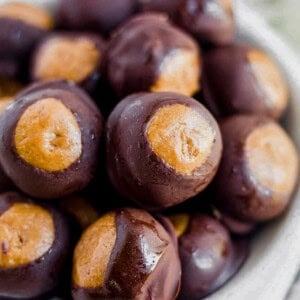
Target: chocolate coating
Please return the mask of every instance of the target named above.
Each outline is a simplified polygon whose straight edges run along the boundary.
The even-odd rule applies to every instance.
[[[20,71],[20,64],[16,59],[6,58],[0,58],[0,77],[16,78],[19,75]]]
[[[101,77],[101,71],[102,57],[106,46],[104,41],[99,35],[88,33],[71,33],[61,32],[49,35],[40,41],[33,54],[31,65],[31,77],[33,81],[42,80],[57,80],[61,79],[73,81],[91,93],[95,89]]]
[[[164,1],[158,0],[138,0],[139,6],[139,10],[144,12],[149,11],[153,11],[158,12],[165,13],[172,18],[176,16],[179,0],[162,0]]]
[[[54,221],[55,231],[55,239],[50,249],[40,258],[27,264],[12,268],[6,268],[0,267],[0,298],[30,298],[39,296],[49,291],[55,287],[59,280],[69,251],[70,231],[67,223],[63,215],[56,209],[51,206],[43,204],[39,204],[39,206],[49,212]],[[9,210],[15,203],[24,203],[33,204],[33,201],[20,194],[15,192],[0,194],[0,216]],[[1,244],[2,246],[6,242],[0,239]],[[6,255],[2,251],[1,255]]]
[[[288,100],[288,94],[285,80],[277,67],[271,59],[262,52],[244,45],[235,44],[227,47],[211,49],[205,53],[203,60],[203,68],[202,89],[205,103],[215,116],[219,117],[242,113],[249,113],[265,115],[277,119],[281,117],[286,108]],[[260,77],[264,76],[263,81]]]
[[[248,251],[248,245],[244,242],[233,243],[227,230],[216,220],[206,215],[199,214],[190,216],[188,227],[185,231],[179,238],[179,251],[182,267],[182,286],[179,299],[200,299],[218,289],[230,279],[238,270],[247,257]]]
[[[35,45],[47,32],[52,26],[52,20],[49,14],[45,11],[24,3],[8,3],[0,5],[0,42],[2,46],[0,50],[0,57],[3,58],[21,59],[24,55],[28,55]]]
[[[1,131],[0,135],[1,139],[0,152],[2,157],[1,162],[6,173],[21,190],[34,197],[49,199],[66,196],[82,189],[90,182],[97,166],[98,155],[103,124],[101,114],[92,101],[83,91],[77,93],[78,88],[63,82],[57,84],[61,87],[57,89],[51,87],[58,83],[53,82],[51,83],[43,83],[35,85],[22,92],[17,98],[15,102],[3,114],[0,121]],[[24,113],[32,105],[46,98],[50,98],[59,99],[64,106],[72,112],[77,123],[80,129],[82,146],[80,157],[67,168],[59,171],[47,171],[43,169],[35,167],[19,156],[14,143],[15,132],[19,120]],[[40,89],[41,86],[48,86],[50,88]],[[64,90],[63,85],[70,86]],[[29,90],[33,90],[32,94]],[[81,97],[84,93],[85,97]]]
[[[178,24],[194,36],[200,43],[220,46],[230,44],[234,41],[235,29],[233,10],[230,0],[179,0],[179,6],[176,20]]]
[[[118,192],[142,206],[148,209],[159,209],[175,205],[195,195],[204,189],[210,182],[216,173],[221,155],[222,143],[219,130],[215,121],[208,111],[199,103],[193,99],[174,93],[149,93],[132,95],[126,98],[118,104],[108,119],[106,131],[107,145],[107,171],[111,181]],[[170,106],[176,104],[181,104],[195,112],[207,123],[215,135],[209,152],[206,161],[189,174],[177,172],[154,153],[147,138],[147,127],[151,118],[159,109]]]
[[[128,19],[136,10],[136,0],[116,0],[112,1],[108,0],[91,0],[87,1],[83,0],[62,0],[60,4],[58,15],[58,22],[61,27],[76,30],[89,30],[101,32],[103,34],[109,34],[114,29]]]
[[[89,288],[81,287],[73,283],[73,299],[128,299],[175,299],[179,290],[181,274],[181,269],[178,254],[171,238],[163,227],[150,215],[146,212],[141,210],[124,208],[115,212],[116,239],[105,272],[104,280],[101,287],[93,288]]]
[[[163,63],[165,59],[178,51],[185,51],[198,57],[199,53],[199,49],[195,41],[185,33],[170,24],[164,16],[159,14],[150,13],[142,14],[133,18],[117,30],[110,40],[104,61],[104,66],[107,78],[113,89],[119,97],[123,97],[135,92],[148,91],[156,84],[160,77],[160,72],[164,72]],[[194,81],[200,76],[200,61],[197,61],[193,67],[195,74],[189,74],[192,72],[190,67],[184,66],[186,70],[185,76],[180,80],[182,82],[191,76]],[[182,72],[183,66],[177,63],[177,70],[172,73]],[[168,86],[166,89],[158,91],[175,91],[173,87]],[[192,87],[192,93],[188,92],[189,96],[196,92],[198,87]]]
[[[224,145],[223,157],[215,181],[214,186],[217,196],[218,204],[224,212],[228,214],[232,217],[247,223],[263,222],[272,219],[282,213],[289,203],[298,178],[298,155],[294,145],[285,132],[274,122],[270,119],[264,117],[249,115],[236,115],[225,120],[220,124]],[[249,145],[254,142],[254,147],[251,149]],[[262,136],[256,136],[261,131]],[[263,159],[256,159],[262,155]],[[251,141],[254,137],[257,140]]]

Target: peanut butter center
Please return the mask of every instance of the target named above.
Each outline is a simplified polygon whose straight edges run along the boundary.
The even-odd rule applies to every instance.
[[[46,98],[38,101],[28,107],[21,116],[15,129],[14,143],[17,154],[29,164],[37,168],[52,172],[57,171],[61,171],[67,168],[79,158],[82,152],[81,132],[78,124],[73,114],[63,103],[56,99],[52,98]]]
[[[279,125],[274,123],[270,123],[254,130],[248,137],[246,141],[245,148],[246,157],[248,166],[252,180],[264,188],[279,193],[290,193],[294,187],[298,173],[298,156],[294,145],[291,140]]]
[[[154,153],[168,165],[174,169],[179,173],[189,175],[203,164],[207,159],[210,154],[214,141],[215,133],[208,122],[197,112],[185,105],[181,104],[175,104],[171,105],[165,106],[156,111],[148,124],[146,133],[148,141]]]
[[[252,50],[248,52],[248,60],[250,61],[251,67],[259,84],[263,91],[265,95],[265,99],[266,103],[270,108],[274,107],[281,111],[286,107],[288,99],[288,90],[287,85],[279,69],[276,65],[267,55],[260,51],[256,50]]]
[[[87,38],[69,38],[64,37],[60,38],[54,38],[50,40],[42,46],[37,57],[35,69],[35,77],[45,80],[58,79],[62,79],[79,82],[88,77],[95,70],[100,57],[100,53],[93,42]]]
[[[89,288],[94,288],[101,287],[103,284],[104,278],[111,254],[116,241],[116,225],[115,221],[116,217],[114,213],[108,213],[92,225],[85,231],[75,249],[73,260],[73,282],[80,287]]]
[[[14,268],[28,264],[42,257],[52,246],[55,239],[55,228],[53,219],[49,212],[42,208],[34,204],[16,203],[1,215],[0,216],[0,268]]]
[[[196,93],[199,89],[200,65],[199,56],[197,52],[189,50],[178,49],[172,51],[163,61],[160,67],[159,75],[157,80],[153,86],[150,89],[151,92],[175,92],[180,93],[187,96],[191,96]]]
[[[179,239],[185,232],[187,228],[189,223],[190,217],[188,214],[176,214],[174,215],[168,216],[168,217],[171,221],[174,227],[176,234],[176,235]]]
[[[12,2],[0,6],[0,17],[7,17],[22,21],[39,28],[47,30],[51,29],[53,26],[53,21],[51,17],[45,10],[23,3]]]

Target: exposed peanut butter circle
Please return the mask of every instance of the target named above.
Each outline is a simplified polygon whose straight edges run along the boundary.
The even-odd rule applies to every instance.
[[[87,228],[90,225],[96,221],[99,217],[100,216],[96,209],[86,200],[84,198],[72,196],[71,197],[64,199],[61,204],[64,209],[77,220],[83,229]]]
[[[207,159],[210,154],[215,138],[215,133],[210,125],[201,115],[191,108],[182,104],[174,104],[165,106],[157,110],[149,122],[146,131],[148,141],[154,153],[168,165],[177,171],[176,172],[188,175],[201,166]]]
[[[11,2],[13,3],[8,3],[0,6],[0,16],[7,17],[23,21],[29,24],[37,27],[43,29],[48,30],[53,27],[53,21],[51,17],[45,10],[23,3],[15,2]]]
[[[85,231],[75,249],[73,260],[73,283],[81,287],[88,288],[93,288],[102,287],[106,271],[110,258],[113,249],[116,241],[116,218],[115,213],[108,213],[93,224]]]
[[[46,98],[38,101],[28,107],[21,116],[15,129],[14,144],[18,155],[29,164],[37,168],[52,172],[55,171],[61,171],[67,168],[79,158],[82,152],[81,132],[78,124],[73,114],[63,103],[56,99],[52,98]]]
[[[159,76],[156,82],[150,89],[151,92],[175,92],[180,93],[187,96],[191,96],[196,93],[199,89],[200,64],[199,60],[199,56],[197,52],[189,50],[178,49],[172,51],[163,61],[160,67]]]
[[[40,49],[36,60],[35,71],[35,76],[43,80],[60,79],[71,80],[69,81],[79,82],[90,76],[95,69],[100,57],[100,52],[92,41],[87,38],[69,38],[63,37],[61,38],[54,38],[45,43]]]
[[[254,50],[249,51],[247,55],[252,69],[257,80],[265,95],[266,104],[270,107],[273,108],[273,107],[278,109],[278,111],[282,111],[286,107],[288,99],[288,90],[287,85],[279,69],[276,65],[267,55],[260,51],[252,49]]]
[[[55,227],[53,219],[50,213],[46,210],[34,204],[16,203],[1,215],[0,216],[0,268],[13,268],[30,263],[42,257],[52,246],[55,239]]]
[[[247,138],[245,146],[245,150],[247,162],[251,177],[254,182],[264,188],[279,193],[290,193],[294,187],[298,172],[298,155],[293,143],[280,126],[274,123],[273,122],[253,130]]]
[[[171,221],[174,227],[176,234],[176,235],[179,239],[185,232],[187,228],[189,223],[190,217],[188,214],[176,214],[174,215],[168,216],[168,217]]]

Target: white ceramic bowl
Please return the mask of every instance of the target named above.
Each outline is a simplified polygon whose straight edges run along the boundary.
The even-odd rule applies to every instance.
[[[295,193],[294,199],[288,211],[278,220],[269,224],[255,236],[252,246],[250,257],[239,273],[224,287],[206,299],[223,300],[280,300],[284,299],[300,266],[300,188]],[[252,11],[241,1],[237,1],[236,10],[238,33],[239,39],[250,43],[266,51],[278,61],[286,75],[289,83],[291,95],[291,103],[284,124],[300,150],[300,64],[297,58],[280,37],[269,28],[262,19]],[[59,0],[24,0],[22,1],[46,7],[53,12]],[[9,0],[0,0],[0,4],[7,2],[12,2]]]

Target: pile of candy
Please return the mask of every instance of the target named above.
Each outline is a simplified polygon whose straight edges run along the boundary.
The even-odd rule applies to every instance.
[[[298,153],[292,141],[278,122],[288,106],[288,88],[280,69],[267,54],[250,46],[235,42],[234,12],[230,0],[62,0],[55,18],[42,9],[19,3],[0,5],[0,298],[32,298],[51,299],[54,295],[66,299],[199,299],[217,290],[237,272],[247,257],[251,235],[260,224],[278,217],[288,206],[298,178]]]

